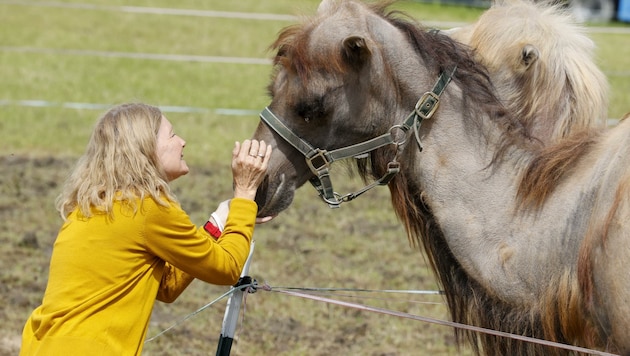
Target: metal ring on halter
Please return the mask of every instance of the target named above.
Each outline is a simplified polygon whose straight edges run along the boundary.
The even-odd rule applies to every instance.
[[[335,200],[331,200],[320,194],[320,197],[322,200],[330,205],[338,206],[342,203],[344,202],[344,196],[336,192],[333,192],[333,197],[331,198]],[[350,195],[352,194],[347,194]]]
[[[404,126],[399,124],[397,125],[393,125],[390,129],[389,131],[392,136],[393,140],[393,144],[397,145],[398,146],[405,144],[405,143],[407,139],[406,130]],[[394,130],[397,129],[398,129],[402,131],[403,133],[403,140],[399,142],[395,140]]]

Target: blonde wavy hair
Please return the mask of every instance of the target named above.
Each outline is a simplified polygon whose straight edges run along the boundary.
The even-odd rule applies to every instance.
[[[86,151],[78,161],[64,184],[63,189],[56,201],[56,207],[64,221],[76,208],[83,217],[90,217],[94,212],[106,214],[113,219],[112,209],[114,201],[121,201],[136,213],[138,199],[142,200],[149,195],[159,204],[165,206],[176,199],[171,191],[165,174],[160,164],[156,153],[157,135],[163,115],[159,108],[141,103],[128,103],[114,107],[104,114],[97,122],[87,146]]]

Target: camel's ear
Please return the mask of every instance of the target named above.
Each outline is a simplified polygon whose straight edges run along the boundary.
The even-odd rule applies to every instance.
[[[472,36],[475,29],[472,24],[467,26],[459,27],[450,28],[452,29],[440,30],[440,34],[445,34],[458,42],[470,45],[472,41]]]
[[[522,49],[521,56],[521,63],[526,69],[530,67],[539,57],[539,52],[537,48],[530,44],[526,44]]]
[[[334,0],[322,0],[318,7],[317,12],[318,13],[322,13],[326,12],[331,9],[334,3]]]
[[[359,36],[351,36],[344,39],[343,44],[343,56],[346,61],[354,68],[358,68],[362,67],[364,63],[366,63],[369,58],[371,53],[364,38]]]

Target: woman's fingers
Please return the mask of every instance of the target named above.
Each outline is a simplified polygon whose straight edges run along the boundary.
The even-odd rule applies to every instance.
[[[251,199],[255,197],[256,190],[262,181],[264,177],[271,154],[271,146],[266,145],[264,141],[250,140],[245,140],[239,147],[238,143],[233,150],[233,158],[232,165],[234,181],[235,193]]]
[[[239,155],[241,158],[252,157],[264,158],[270,151],[269,150],[270,146],[266,145],[264,141],[250,140],[244,140],[242,144],[238,142],[235,143],[235,147],[233,151],[233,155]]]
[[[270,221],[276,217],[276,215],[272,215],[274,216],[258,217],[256,219],[256,224],[262,224]]]
[[[250,143],[249,148],[247,151],[249,156],[254,157],[258,157],[259,143],[258,141],[254,140],[245,140],[248,141]]]

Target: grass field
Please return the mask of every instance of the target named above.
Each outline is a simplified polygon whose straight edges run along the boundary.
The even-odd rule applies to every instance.
[[[257,113],[269,102],[265,90],[270,73],[267,48],[280,29],[296,21],[288,16],[314,12],[319,0],[181,0],[123,0],[0,1],[0,134],[0,293],[0,356],[18,354],[22,326],[32,309],[40,303],[45,286],[51,248],[61,221],[52,206],[61,182],[84,147],[96,118],[111,105],[135,100],[162,106],[179,134],[187,140],[185,155],[192,172],[172,185],[194,222],[202,223],[221,200],[230,196],[231,184],[229,161],[233,142],[249,137],[258,123]],[[334,288],[438,290],[435,280],[425,264],[421,250],[411,247],[391,209],[387,189],[376,189],[340,209],[331,210],[321,203],[310,186],[299,190],[293,207],[270,223],[258,227],[255,237],[257,242],[250,275],[272,286]],[[232,355],[468,355],[469,349],[455,349],[451,328],[352,309],[260,290],[248,296]],[[145,355],[205,355],[215,353],[225,305],[223,300],[146,345]],[[597,60],[611,82],[610,118],[618,118],[630,110],[630,34],[602,31],[600,26],[590,35],[598,45]],[[440,296],[346,292],[336,298],[439,319],[449,318]],[[148,337],[153,336],[223,293],[226,289],[196,281],[174,304],[156,304]],[[474,21],[483,9],[402,2],[396,5],[424,22],[466,23]],[[360,187],[357,179],[338,170],[335,187],[343,192]],[[225,17],[217,11],[274,14],[263,20],[242,17]],[[175,14],[171,11],[150,12],[146,9],[196,9],[197,14]]]

